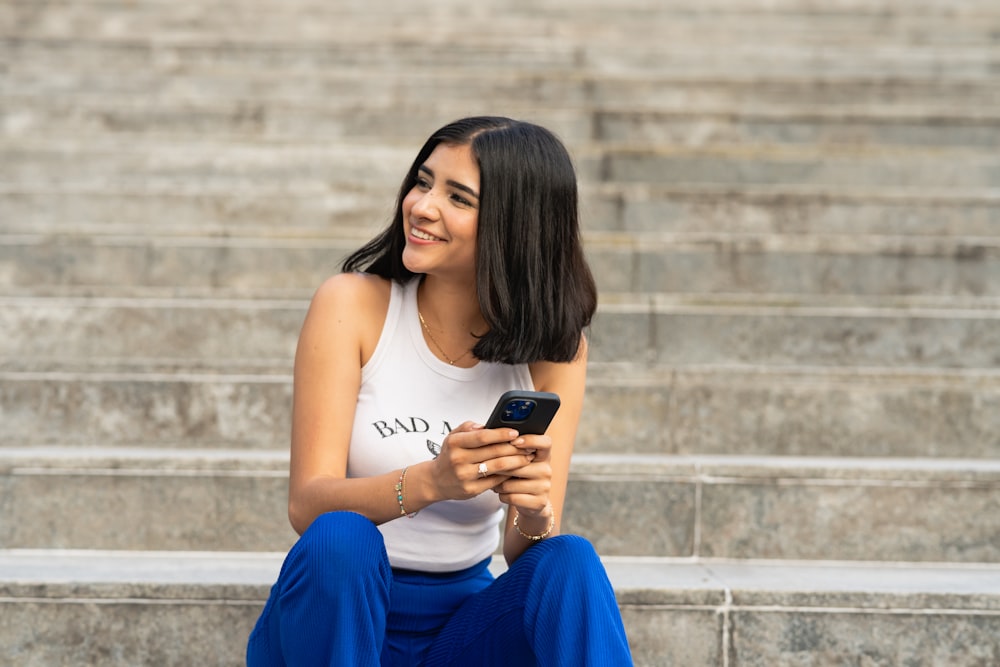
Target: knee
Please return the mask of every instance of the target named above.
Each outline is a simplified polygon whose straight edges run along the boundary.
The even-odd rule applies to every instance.
[[[336,559],[343,557],[354,559],[366,559],[366,556],[375,555],[384,549],[384,542],[380,533],[373,522],[361,515],[353,512],[339,511],[326,513],[318,516],[302,535],[296,546],[304,550],[322,553],[326,557]]]
[[[543,558],[563,560],[568,564],[582,564],[589,565],[595,562],[600,562],[599,556],[591,543],[585,537],[570,534],[557,536],[544,541],[534,547],[540,549],[540,554]]]
[[[604,568],[599,556],[593,546],[586,538],[576,535],[560,535],[545,540],[531,547],[519,560],[526,559],[526,565],[530,564],[530,569],[536,572],[544,572],[547,578],[565,580],[585,576],[596,571],[603,572]]]
[[[382,536],[373,522],[357,513],[349,512],[331,512],[318,516],[302,535],[290,551],[285,564],[286,570],[297,572],[296,578],[303,577],[320,581],[329,580],[328,573],[333,572],[345,575],[349,572],[385,575],[389,567]]]

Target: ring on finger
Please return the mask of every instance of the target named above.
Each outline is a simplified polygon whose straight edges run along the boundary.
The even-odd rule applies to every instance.
[[[480,462],[478,469],[478,473],[479,477],[484,478],[488,475],[488,470],[486,462]]]

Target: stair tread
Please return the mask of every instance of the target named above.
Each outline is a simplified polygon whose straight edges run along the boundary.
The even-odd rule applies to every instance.
[[[570,471],[575,476],[593,478],[645,478],[706,477],[718,481],[724,478],[760,479],[764,478],[849,480],[854,479],[925,482],[972,481],[991,484],[1000,483],[1000,459],[925,457],[772,456],[767,455],[615,453],[609,454],[579,452],[574,454]],[[289,454],[287,449],[245,449],[223,448],[182,449],[130,446],[115,447],[39,445],[0,447],[0,468],[17,474],[48,473],[144,474],[168,476],[174,474],[259,474],[267,476],[286,476]]]
[[[993,563],[936,563],[754,560],[603,556],[603,561],[621,604],[707,604],[732,606],[774,604],[816,607],[847,603],[861,607],[885,607],[887,597],[897,606],[909,598],[915,607],[1000,610],[1000,565]],[[4,549],[0,551],[0,592],[7,597],[61,597],[71,590],[74,597],[128,597],[150,599],[198,596],[213,597],[213,589],[223,589],[231,599],[234,593],[245,599],[262,598],[275,579],[285,554],[281,552],[70,550],[54,549]],[[491,568],[496,574],[504,571],[503,557],[495,556]]]

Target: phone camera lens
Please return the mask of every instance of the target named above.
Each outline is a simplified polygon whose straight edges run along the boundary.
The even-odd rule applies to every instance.
[[[506,404],[504,411],[504,421],[518,422],[525,421],[531,414],[535,406],[534,401],[526,400],[513,400]]]

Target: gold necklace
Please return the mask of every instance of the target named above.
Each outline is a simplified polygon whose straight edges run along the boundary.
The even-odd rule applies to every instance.
[[[452,359],[444,350],[435,338],[425,320],[418,309],[418,317],[425,331],[430,339],[441,354],[448,363],[453,366],[471,352],[471,349],[467,349],[462,355],[455,359]]]

